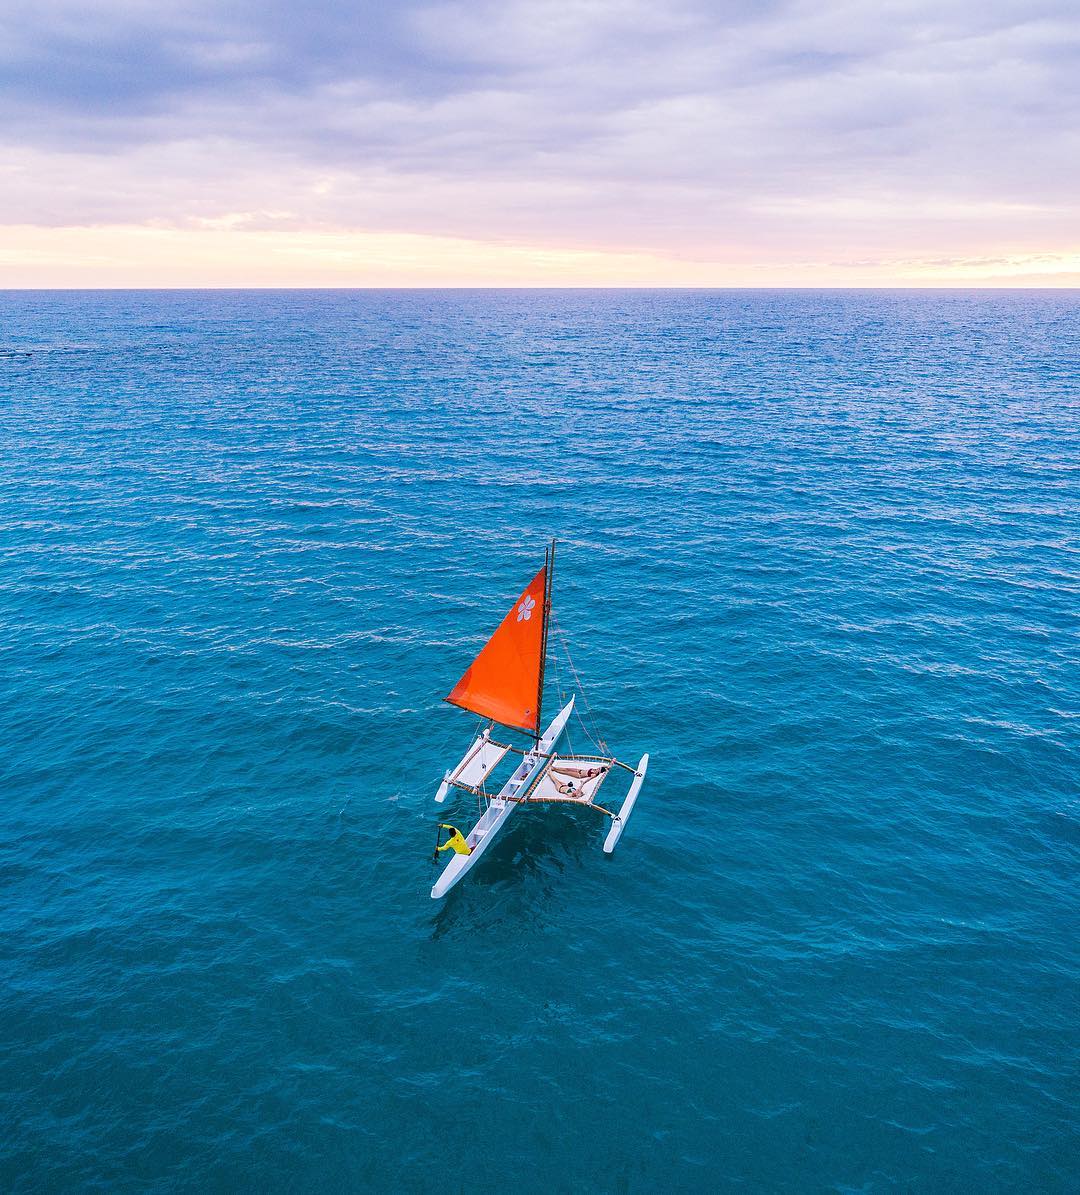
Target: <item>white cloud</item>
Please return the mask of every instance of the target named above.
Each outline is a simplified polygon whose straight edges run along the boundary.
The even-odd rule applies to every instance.
[[[343,9],[320,0],[302,9],[280,3],[154,5],[104,0],[93,7],[51,2],[9,25],[0,108],[0,221],[10,225],[308,229],[328,234],[423,235],[480,243],[706,262],[808,263],[844,260],[1009,260],[1073,252],[1080,241],[1080,22],[1073,4],[1002,2],[644,4],[634,0],[543,0]]]

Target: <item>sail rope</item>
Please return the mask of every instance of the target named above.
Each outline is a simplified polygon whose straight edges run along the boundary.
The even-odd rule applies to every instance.
[[[553,651],[551,659],[551,665],[557,691],[559,695],[559,702],[560,708],[565,706],[567,697],[562,681],[558,665],[558,653]],[[564,730],[566,738],[567,747],[570,754],[574,754],[573,746],[571,740],[569,723]],[[550,616],[554,622],[553,615],[548,615]]]
[[[610,755],[610,750],[600,734],[597,722],[589,704],[585,690],[571,656],[566,638],[552,611],[549,617],[556,631],[564,652],[577,689],[581,696],[584,709],[592,723],[593,732],[590,731],[581,710],[575,707],[579,722],[586,736],[598,749],[603,755]]]
[[[477,811],[482,814],[491,798],[488,795],[486,784],[488,773],[481,774],[477,796]],[[481,737],[485,729],[489,730],[494,728],[494,723],[488,720],[482,719],[478,725],[477,735]]]

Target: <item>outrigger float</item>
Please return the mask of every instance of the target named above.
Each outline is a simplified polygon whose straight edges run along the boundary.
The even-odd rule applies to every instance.
[[[588,807],[611,820],[602,850],[609,855],[614,851],[636,802],[648,767],[649,754],[643,755],[635,769],[608,754],[602,740],[597,744],[604,753],[594,755],[556,754],[554,748],[566,729],[576,703],[573,695],[541,734],[542,712],[555,551],[554,539],[545,555],[545,563],[514,604],[503,621],[445,700],[489,720],[456,767],[445,773],[434,800],[443,804],[453,788],[471,794],[484,806],[482,814],[467,836],[448,823],[440,823],[434,857],[447,850],[453,854],[431,891],[432,899],[442,898],[476,864],[512,813],[524,804],[561,803]],[[603,781],[617,768],[632,775],[631,784],[617,814],[595,802]],[[488,792],[485,782],[510,752],[522,757],[516,768],[493,796]],[[496,724],[528,733],[534,740],[532,747],[520,748],[491,738]]]

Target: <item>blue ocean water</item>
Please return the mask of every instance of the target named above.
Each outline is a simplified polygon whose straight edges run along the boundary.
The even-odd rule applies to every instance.
[[[1080,294],[1073,292],[431,292],[6,293],[0,296],[0,1124],[0,1186],[9,1191],[1077,1191],[1080,749]],[[446,902],[430,901],[437,779],[468,742],[475,720],[440,700],[541,561],[547,536],[560,540],[554,608],[598,727],[620,757],[653,756],[646,787],[615,856],[603,856],[601,819],[578,811],[522,814]],[[549,672],[549,706],[574,678],[562,658]],[[474,806],[460,797],[449,819],[468,826]]]

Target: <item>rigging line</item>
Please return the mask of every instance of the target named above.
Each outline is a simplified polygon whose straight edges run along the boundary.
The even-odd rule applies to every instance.
[[[605,753],[601,744],[598,728],[594,718],[592,731],[586,721],[583,712],[583,707],[587,709],[587,698],[581,690],[582,705],[575,705],[574,715],[584,735],[596,750]],[[581,689],[580,680],[577,688]]]
[[[558,652],[552,652],[552,670],[554,677],[556,688],[559,694],[559,704],[561,709],[566,703],[566,693],[562,684],[562,680],[558,665]],[[570,728],[568,723],[565,730],[566,739],[570,754],[574,754],[573,748],[570,736]]]
[[[599,738],[598,734],[591,733],[580,711],[576,710],[578,722],[581,727],[584,734],[591,744],[599,751],[606,753],[604,746]]]
[[[558,666],[558,657],[557,653],[553,652],[551,665],[556,688],[559,695],[560,709],[565,703],[565,694]]]
[[[566,737],[567,745],[571,754],[574,753],[570,735],[571,722],[568,722],[564,731]],[[556,626],[555,630],[564,652],[566,651],[565,638],[561,632],[561,629]],[[575,703],[575,709],[579,722],[581,721],[580,711]],[[562,703],[565,704],[565,691],[559,695]],[[553,655],[553,660],[557,660],[557,653]],[[586,730],[586,738],[588,734]]]
[[[610,750],[600,734],[596,719],[590,706],[582,683],[571,656],[566,638],[553,614],[551,619],[554,624],[578,689],[582,698],[582,703],[592,722],[595,735],[590,733],[581,712],[577,710],[579,719],[587,737],[605,754],[610,754]]]

